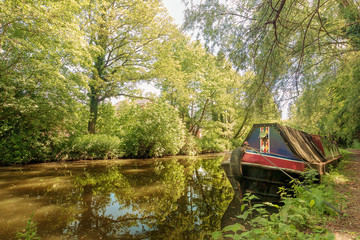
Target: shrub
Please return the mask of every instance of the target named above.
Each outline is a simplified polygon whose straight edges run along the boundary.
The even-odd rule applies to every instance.
[[[360,144],[359,140],[355,139],[351,147],[353,149],[360,149]]]
[[[245,194],[241,208],[242,214],[238,216],[241,222],[225,227],[222,232],[217,232],[213,233],[213,239],[222,239],[224,232],[226,237],[231,237],[235,239],[315,239],[334,239],[334,235],[328,232],[325,227],[326,221],[329,215],[335,215],[336,213],[333,208],[329,206],[329,201],[332,206],[336,206],[334,197],[335,193],[333,188],[327,184],[314,184],[306,185],[306,190],[302,184],[294,183],[291,192],[294,192],[295,197],[291,197],[293,194],[288,194],[288,190],[283,187],[280,190],[282,198],[282,206],[271,203],[259,203],[253,204],[252,202],[256,197],[248,193]],[[313,174],[305,174],[305,182],[311,182],[311,179],[315,179]],[[270,208],[278,210],[274,213],[270,213]]]
[[[180,150],[180,154],[184,155],[188,155],[192,156],[197,154],[201,150],[194,136],[192,135],[188,132],[186,132],[184,141],[184,145],[183,146]]]
[[[119,111],[120,124],[119,137],[122,138],[122,149],[125,153],[125,157],[133,157],[137,158],[148,157],[160,157],[166,155],[177,155],[184,144],[185,128],[175,109],[171,106],[169,104],[158,101],[158,102],[149,103],[143,108],[136,106],[125,107]]]
[[[257,197],[246,194],[243,200],[244,203],[241,207],[242,214],[237,217],[242,220],[242,221],[233,225],[228,226],[223,229],[224,233],[220,232],[213,233],[213,239],[222,239],[223,234],[226,233],[225,237],[230,237],[234,239],[300,239],[323,239],[325,240],[334,239],[334,235],[328,232],[325,227],[321,226],[324,222],[324,217],[315,213],[316,205],[315,200],[307,201],[301,198],[284,198],[284,206],[280,206],[272,203],[262,203],[252,204],[250,201]],[[269,207],[278,209],[278,213],[269,213]]]
[[[70,135],[78,131],[84,131],[86,128],[86,119],[84,122],[82,118],[85,115],[85,108],[71,100],[71,104],[65,107],[62,103],[55,103],[46,98],[41,101],[38,99],[31,101],[23,99],[17,100],[19,105],[15,104],[5,104],[3,107],[0,103],[0,115],[3,114],[4,118],[0,120],[0,165],[6,165],[23,164],[31,162],[42,162],[58,160],[60,155],[64,152],[64,146],[67,142]]]
[[[205,153],[214,153],[223,152],[228,150],[231,148],[231,144],[229,140],[227,139],[222,138],[218,135],[216,133],[210,132],[207,134],[202,138],[198,140],[198,142],[202,152]]]
[[[114,132],[117,124],[115,110],[115,106],[113,106],[110,102],[108,103],[103,103],[99,104],[98,115],[97,123],[96,128],[96,133],[103,134],[114,135]]]
[[[56,159],[57,155],[61,152],[62,144],[64,142],[65,136],[62,135],[55,132],[52,133],[48,132],[35,132],[25,131],[20,133],[13,133],[13,134],[0,139],[0,165],[7,165],[22,164],[32,162],[41,162],[50,161]]]
[[[118,157],[120,155],[119,153],[120,141],[118,137],[101,134],[90,134],[88,135],[83,135],[75,138],[72,143],[72,147],[70,153],[70,158],[75,159],[105,159]]]

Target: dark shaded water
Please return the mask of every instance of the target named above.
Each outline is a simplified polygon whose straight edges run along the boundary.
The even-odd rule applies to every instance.
[[[233,197],[233,191],[220,165],[223,156],[208,156],[203,158],[173,159],[83,161],[74,162],[38,164],[22,167],[6,167],[0,168],[0,239],[13,239],[19,231],[25,228],[28,219],[34,213],[33,221],[37,223],[38,235],[44,239],[200,239],[207,238],[206,234],[220,229],[222,217]]]

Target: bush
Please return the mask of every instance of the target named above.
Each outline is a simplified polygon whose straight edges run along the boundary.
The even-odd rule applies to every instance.
[[[184,144],[185,127],[178,115],[178,111],[168,104],[159,101],[159,102],[148,103],[144,108],[134,105],[122,108],[119,113],[120,125],[120,130],[116,131],[121,135],[117,135],[122,139],[122,149],[125,153],[126,157],[144,158],[147,157],[160,157],[166,155],[177,155]]]
[[[24,97],[16,100],[16,104],[0,104],[0,115],[4,116],[0,121],[0,165],[6,165],[23,164],[31,162],[44,162],[58,160],[60,156],[65,150],[64,146],[67,142],[71,134],[78,131],[84,131],[86,128],[86,121],[81,118],[87,115],[85,112],[86,108],[72,100],[67,101],[61,98],[57,99],[61,102],[52,102],[46,96],[34,95],[34,99],[28,99]]]
[[[77,137],[73,140],[71,149],[70,154],[70,158],[75,159],[104,159],[115,158],[120,155],[119,149],[120,145],[120,141],[118,137],[101,134],[88,134],[90,135],[85,135]]]
[[[103,103],[99,104],[98,115],[97,123],[96,128],[96,133],[103,134],[113,135],[117,125],[115,110],[115,106],[114,106],[109,102],[107,103]]]
[[[200,147],[199,147],[197,142],[194,136],[192,135],[188,132],[187,131],[185,135],[184,146],[180,149],[180,153],[178,154],[184,155],[188,155],[192,156],[195,155],[200,152]]]
[[[207,134],[202,138],[200,140],[199,138],[198,142],[202,152],[205,153],[213,153],[224,152],[230,149],[231,148],[231,144],[229,140],[227,139],[222,138],[215,133],[211,132]]]
[[[23,164],[31,162],[41,162],[50,161],[56,159],[57,155],[61,152],[62,144],[64,142],[65,136],[62,135],[55,132],[52,133],[48,132],[36,132],[24,131],[19,134],[14,132],[14,134],[5,137],[0,139],[0,165],[10,165]]]
[[[328,203],[336,207],[335,200],[335,193],[333,187],[328,184],[314,184],[306,185],[306,189],[301,185],[294,183],[290,195],[284,187],[280,188],[282,199],[282,205],[266,202],[253,204],[252,200],[258,198],[246,192],[241,209],[242,214],[238,216],[240,222],[226,227],[221,231],[213,233],[213,239],[222,239],[223,235],[236,239],[316,239],[334,239],[334,235],[328,232],[326,228],[326,222],[329,216],[337,214],[333,208],[329,207]],[[312,179],[314,179],[314,175],[310,174],[305,176],[305,182],[309,182]],[[276,209],[276,213],[270,213],[272,209]],[[290,196],[295,195],[295,197]]]
[[[351,147],[353,149],[360,149],[360,144],[359,140],[356,139],[356,141],[355,139]]]
[[[334,235],[328,232],[325,227],[326,217],[317,212],[317,204],[314,199],[308,201],[302,198],[287,198],[283,199],[284,205],[282,206],[271,203],[262,203],[252,204],[250,201],[257,197],[246,194],[243,200],[244,204],[241,206],[242,214],[237,217],[242,220],[241,222],[225,227],[222,232],[216,232],[212,234],[213,239],[223,239],[223,234],[228,234],[224,236],[234,239],[300,239],[320,239],[327,240],[334,239]],[[278,209],[278,212],[270,214],[270,208],[274,208]]]
[[[30,218],[27,222],[27,225],[23,232],[18,232],[16,236],[17,239],[22,240],[37,240],[42,239],[38,236],[37,235],[37,223],[36,223],[32,220],[34,213],[33,213]]]

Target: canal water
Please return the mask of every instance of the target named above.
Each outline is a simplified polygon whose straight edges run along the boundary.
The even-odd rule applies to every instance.
[[[32,219],[37,225],[37,234],[43,239],[201,239],[208,239],[208,234],[221,228],[223,216],[233,198],[234,193],[220,165],[223,155],[210,155],[194,158],[170,158],[156,159],[84,161],[38,164],[19,167],[0,167],[0,239],[15,239],[17,233],[25,229],[28,219],[33,215]]]

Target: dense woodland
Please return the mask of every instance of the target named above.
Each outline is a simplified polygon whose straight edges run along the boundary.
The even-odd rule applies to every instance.
[[[350,146],[360,140],[360,4],[354,0],[320,0],[316,1],[298,0],[205,0],[201,2],[186,0],[186,21],[180,30],[174,23],[160,0],[107,0],[89,1],[67,0],[60,1],[40,0],[18,1],[0,1],[0,165],[61,160],[130,157],[138,158],[225,151],[241,144],[253,123],[280,122],[312,133],[325,135],[342,144]],[[138,83],[151,84],[160,90],[160,95],[144,93]],[[121,96],[128,99],[115,107],[110,100]],[[289,111],[289,119],[281,120],[281,111]],[[147,99],[146,105],[137,105],[135,99]]]

